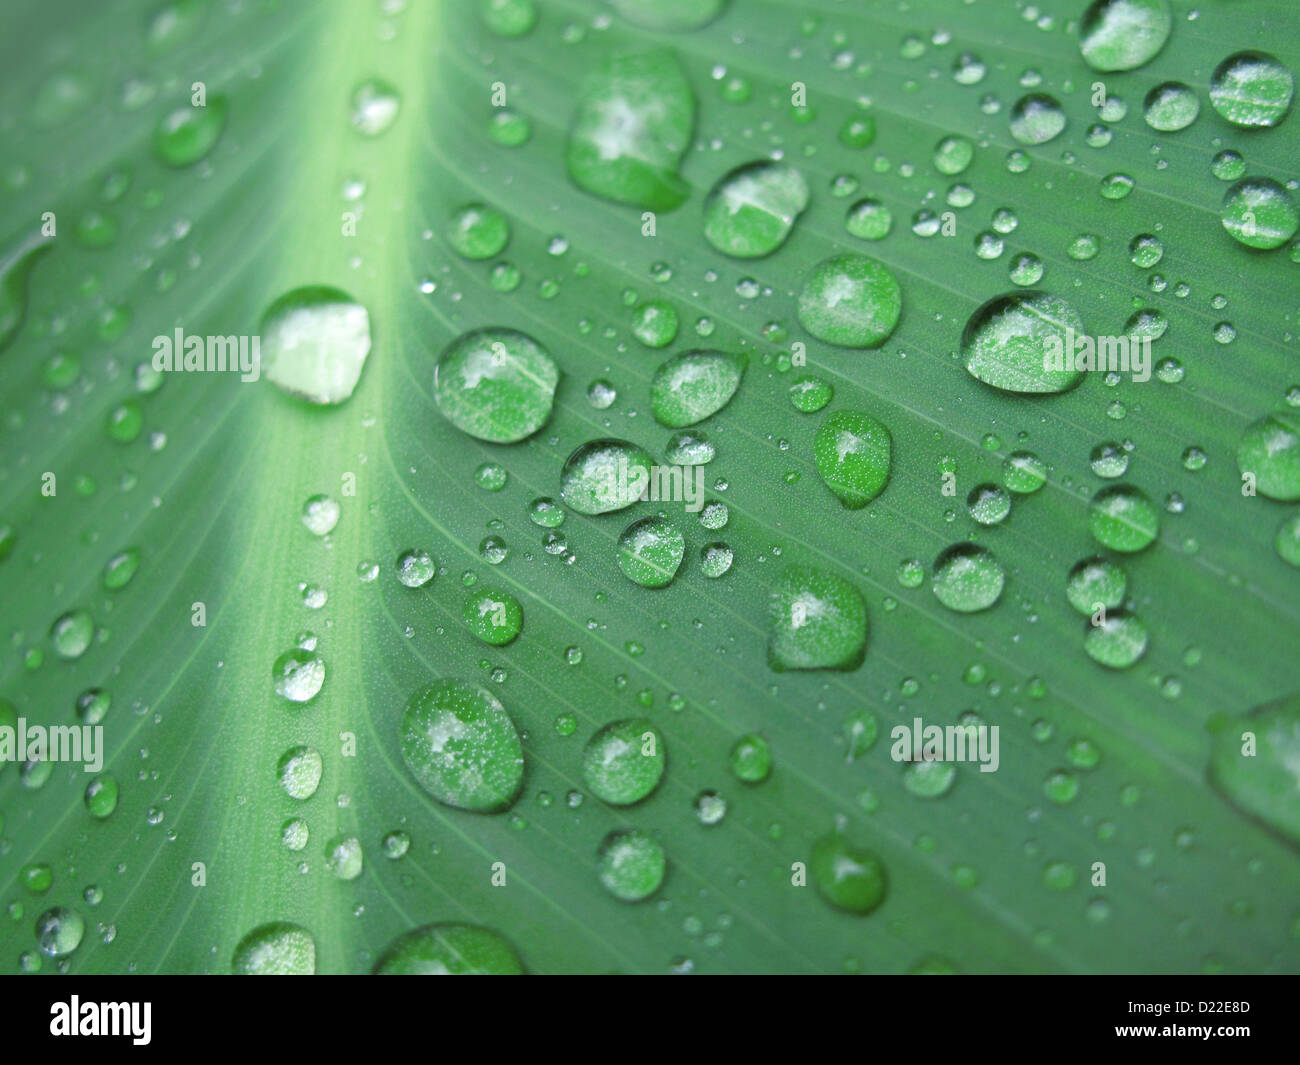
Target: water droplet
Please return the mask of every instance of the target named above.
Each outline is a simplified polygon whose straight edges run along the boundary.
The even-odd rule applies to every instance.
[[[771,772],[772,760],[770,745],[762,736],[756,733],[751,733],[740,737],[733,746],[729,755],[729,764],[734,777],[746,783],[759,783],[767,779]]]
[[[1112,610],[1120,606],[1124,599],[1127,588],[1127,575],[1121,567],[1101,557],[1091,557],[1080,561],[1073,566],[1067,578],[1066,595],[1072,606],[1082,614],[1090,615],[1096,612],[1099,606]]]
[[[638,902],[653,895],[661,885],[666,872],[666,860],[663,848],[655,838],[644,832],[634,829],[610,833],[601,843],[598,852],[597,871],[601,884],[615,897],[628,902]]]
[[[94,622],[88,611],[76,610],[64,614],[57,618],[51,626],[50,637],[55,652],[61,659],[70,660],[78,658],[89,648],[94,632]]]
[[[1115,610],[1107,613],[1104,619],[1098,624],[1089,623],[1085,636],[1084,646],[1088,656],[1100,664],[1115,669],[1127,668],[1143,657],[1148,643],[1148,631],[1144,622],[1137,616],[1122,610]]]
[[[892,214],[888,207],[879,201],[871,198],[866,198],[855,203],[848,211],[845,222],[846,230],[853,236],[867,240],[881,240],[887,235],[892,225]]]
[[[255,928],[241,939],[234,952],[232,960],[232,971],[236,974],[267,975],[311,975],[315,974],[316,950],[314,939],[305,928],[286,922],[272,922]]]
[[[623,509],[637,501],[648,485],[653,461],[648,453],[631,442],[615,439],[599,439],[580,445],[567,459],[561,475],[561,498],[564,504],[583,514],[595,515]]]
[[[1300,211],[1286,189],[1276,182],[1265,178],[1246,178],[1231,187],[1225,195],[1221,210],[1222,225],[1238,243],[1254,248],[1268,250],[1279,247],[1295,236],[1300,227]]]
[[[476,812],[496,812],[512,805],[522,785],[524,758],[517,730],[501,702],[489,691],[469,681],[442,680],[411,698],[401,722],[401,750],[404,761],[421,787],[442,804]]]
[[[848,509],[860,509],[881,493],[888,481],[891,457],[891,438],[886,426],[864,411],[838,410],[828,415],[819,426],[814,439],[814,454],[818,471],[827,486]]]
[[[62,907],[56,907],[46,911],[39,916],[35,925],[35,932],[38,948],[41,954],[50,957],[63,957],[75,951],[82,940],[85,930],[85,920],[74,910]]]
[[[381,79],[373,78],[360,83],[352,94],[350,106],[350,121],[357,131],[367,137],[378,137],[390,128],[396,120],[400,106],[400,96],[394,87]]]
[[[371,348],[370,319],[367,310],[340,290],[315,285],[290,291],[275,301],[264,314],[260,328],[263,374],[283,391],[315,404],[334,405],[346,401],[355,390]]]
[[[115,778],[107,773],[91,781],[86,787],[83,798],[85,807],[92,817],[101,820],[108,818],[116,809],[119,796],[119,786]]]
[[[325,678],[325,661],[318,653],[301,648],[293,648],[280,655],[273,664],[272,673],[274,690],[280,696],[294,703],[305,703],[314,698],[320,691]]]
[[[329,534],[335,528],[340,516],[340,508],[338,503],[327,495],[319,494],[309,498],[304,505],[301,516],[303,523],[310,532],[319,537]]]
[[[701,571],[707,578],[719,578],[729,571],[733,563],[733,552],[730,546],[722,542],[712,542],[701,548],[700,557]]]
[[[454,923],[444,923],[425,926],[402,935],[385,950],[375,967],[374,972],[381,975],[515,975],[524,973],[524,968],[512,945],[495,931],[482,926]]]
[[[962,350],[966,368],[976,379],[1004,391],[1032,394],[1055,393],[1068,390],[1082,380],[1083,372],[1074,369],[1073,352],[1067,351],[1068,329],[1078,336],[1087,335],[1082,320],[1077,311],[1063,299],[1044,292],[1030,290],[1003,295],[988,301],[972,314],[963,331]]]
[[[941,603],[952,610],[963,613],[976,612],[990,608],[998,601],[1005,583],[1005,573],[1001,564],[989,550],[973,543],[960,543],[951,546],[941,553],[933,566],[932,589]]]
[[[1300,806],[1294,799],[1300,788],[1300,696],[1293,694],[1258,707],[1245,716],[1232,718],[1220,714],[1211,720],[1212,745],[1208,773],[1210,783],[1228,802],[1296,844],[1300,844]]]
[[[1236,456],[1240,472],[1254,475],[1256,491],[1269,498],[1282,501],[1300,500],[1300,413],[1283,409],[1255,421],[1244,432],[1238,446]]]
[[[620,569],[633,582],[646,588],[661,588],[669,584],[679,568],[685,552],[685,541],[679,527],[667,518],[647,517],[634,522],[625,529],[619,539],[618,558]]]
[[[472,633],[483,642],[495,646],[504,646],[514,640],[519,634],[523,625],[523,610],[516,598],[503,591],[484,589],[467,595],[463,605],[462,615]]]
[[[460,208],[451,218],[447,233],[448,242],[456,252],[467,259],[478,260],[490,258],[500,253],[505,247],[509,239],[509,225],[505,216],[495,209],[475,202]]]
[[[1226,120],[1237,127],[1251,129],[1274,127],[1281,122],[1289,110],[1294,94],[1294,77],[1289,69],[1272,56],[1257,51],[1243,51],[1228,57],[1214,70],[1209,89],[1212,106]]]
[[[989,483],[985,483],[976,486],[968,495],[967,504],[970,515],[979,524],[989,526],[999,524],[1009,515],[1011,508],[1011,497],[1005,488]]]
[[[1038,145],[1051,141],[1063,131],[1066,125],[1066,116],[1059,102],[1050,95],[1036,93],[1023,96],[1014,106],[1010,115],[1010,132],[1017,141],[1026,145]]]
[[[302,801],[311,798],[318,788],[323,772],[323,759],[319,751],[307,746],[296,746],[286,751],[281,757],[277,765],[277,778],[280,785],[290,798]]]
[[[771,254],[783,244],[797,220],[809,204],[809,190],[803,175],[791,166],[778,162],[758,162],[739,167],[720,179],[710,192],[704,206],[704,234],[711,245],[720,252],[736,258],[757,258]]]
[[[1003,463],[1003,484],[1009,491],[1019,494],[1030,494],[1037,491],[1045,484],[1047,472],[1045,464],[1035,455],[1026,451],[1017,451],[1007,456]]]
[[[662,736],[647,718],[618,720],[607,724],[593,735],[584,748],[583,765],[584,780],[591,793],[606,803],[622,806],[634,804],[647,797],[659,784],[664,772],[666,757],[665,745]]]
[[[854,254],[841,254],[822,261],[810,273],[799,297],[797,313],[800,323],[806,331],[819,340],[842,347],[861,348],[879,347],[890,336],[897,324],[902,308],[902,295],[896,277],[881,263],[868,257]]]
[[[746,357],[718,351],[694,350],[669,358],[656,372],[650,386],[651,407],[656,421],[669,428],[679,428],[700,422],[725,407],[738,388],[746,366]]]
[[[768,663],[774,671],[813,669],[851,670],[859,667],[865,655],[868,627],[866,605],[857,589],[837,575],[808,566],[792,566],[782,574],[770,594],[769,615],[772,628],[768,648]]]
[[[1139,551],[1148,546],[1159,534],[1159,511],[1141,490],[1129,485],[1114,485],[1101,490],[1094,498],[1090,509],[1089,524],[1093,537],[1104,546],[1116,551],[1128,553]]]
[[[512,443],[524,439],[543,426],[551,414],[559,373],[549,353],[528,335],[508,329],[490,328],[466,332],[451,343],[440,357],[434,373],[434,398],[441,413],[457,427],[475,438],[494,443]]]
[[[1144,101],[1144,118],[1148,125],[1159,131],[1172,132],[1184,129],[1191,125],[1199,115],[1200,103],[1195,92],[1183,83],[1170,81],[1158,85],[1147,94]]]
[[[191,165],[208,155],[221,136],[225,126],[228,108],[227,99],[221,95],[214,95],[207,100],[206,106],[198,107],[186,106],[175,109],[162,118],[155,130],[153,144],[156,155],[166,165],[179,168]]]
[[[792,405],[798,410],[804,413],[813,413],[822,409],[833,399],[834,389],[830,384],[821,378],[809,375],[798,378],[790,387],[788,391]]]
[[[819,838],[812,846],[809,865],[809,872],[818,891],[833,905],[850,913],[867,914],[876,908],[884,898],[886,887],[886,875],[884,865],[875,853],[852,843],[837,833]]]
[[[671,51],[657,50],[645,53],[617,55],[587,77],[583,85],[566,146],[566,163],[569,175],[578,186],[597,196],[655,211],[669,211],[682,204],[690,190],[677,171],[678,163],[689,145],[694,122],[695,102],[686,74]]]
[[[1172,15],[1167,0],[1095,0],[1083,16],[1080,27],[1080,47],[1084,59],[1094,69],[1105,72],[1132,70],[1148,62],[1164,47],[1172,28]]]

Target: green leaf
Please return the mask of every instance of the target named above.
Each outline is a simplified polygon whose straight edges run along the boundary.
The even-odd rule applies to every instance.
[[[1016,4],[482,0],[403,3],[11,2],[4,11],[0,186],[0,552],[5,648],[0,664],[0,754],[27,727],[102,726],[104,762],[0,762],[0,963],[16,972],[932,972],[1295,971],[1300,965],[1300,841],[1296,834],[1296,300],[1294,72],[1300,63],[1300,14],[1286,3],[1112,2],[1155,13],[1139,40],[1082,0]],[[1084,329],[1135,362],[1038,369],[1033,345]],[[729,360],[698,395],[658,368],[699,349]],[[671,428],[701,421],[698,465],[661,478]],[[845,422],[873,446],[870,460],[828,452],[823,428]],[[766,180],[727,201],[725,182],[759,164]],[[672,484],[704,486],[700,500],[661,498]],[[978,318],[1010,293],[1018,315]]]

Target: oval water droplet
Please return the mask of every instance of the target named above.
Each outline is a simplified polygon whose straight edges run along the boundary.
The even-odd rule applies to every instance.
[[[1005,583],[1005,572],[1000,562],[987,548],[971,543],[959,543],[944,550],[935,562],[932,577],[932,590],[941,603],[952,610],[963,613],[982,611],[993,606],[999,599]]]
[[[618,559],[620,568],[628,579],[645,588],[661,588],[670,584],[681,565],[685,550],[684,536],[677,524],[665,518],[647,517],[632,523],[621,534],[618,547]]]
[[[475,812],[496,812],[512,805],[522,785],[524,758],[519,736],[504,706],[491,692],[469,681],[443,680],[412,697],[401,722],[401,750],[404,761],[421,787],[438,801],[454,807]]]
[[[586,785],[593,795],[609,804],[623,806],[634,804],[645,798],[658,787],[665,769],[666,753],[663,737],[649,719],[637,718],[611,722],[595,733],[585,746],[583,756],[583,772]]]
[[[650,389],[651,408],[656,421],[669,428],[678,428],[698,423],[725,407],[739,387],[746,365],[746,357],[719,351],[693,350],[671,358],[661,365],[652,379]]]
[[[1235,126],[1247,129],[1269,128],[1278,125],[1286,116],[1294,97],[1294,78],[1290,69],[1270,55],[1255,51],[1243,51],[1227,57],[1213,72],[1209,89],[1211,104],[1222,117]]]
[[[154,133],[153,144],[155,154],[166,165],[179,168],[189,166],[208,155],[220,138],[225,126],[228,107],[226,96],[215,95],[207,99],[206,107],[184,106],[171,111],[161,119]]]
[[[666,857],[662,846],[655,838],[644,832],[634,829],[611,832],[600,844],[596,869],[601,883],[616,898],[629,902],[637,902],[652,896],[662,883],[666,869]]]
[[[483,926],[455,923],[443,923],[424,926],[404,934],[388,946],[375,966],[374,973],[381,975],[515,975],[524,973],[524,968],[512,945],[496,932]]]
[[[1044,292],[1032,291],[1008,293],[986,302],[971,315],[962,334],[962,354],[967,371],[978,380],[1004,391],[1028,394],[1059,393],[1074,387],[1084,377],[1084,372],[1074,368],[1074,353],[1068,350],[1072,338],[1085,335],[1084,325],[1077,311],[1063,299]]]
[[[759,258],[773,253],[784,243],[798,218],[809,205],[809,192],[806,180],[798,170],[782,162],[758,162],[739,167],[721,178],[710,192],[704,206],[704,233],[710,244],[720,252],[736,258]]]
[[[1255,421],[1243,433],[1236,452],[1237,463],[1242,474],[1252,474],[1256,491],[1265,496],[1279,501],[1292,501],[1300,499],[1300,412],[1283,409]]]
[[[891,458],[891,437],[886,425],[862,410],[838,410],[827,416],[817,430],[814,440],[814,456],[818,471],[827,487],[850,509],[859,509],[878,496],[888,481]]]
[[[261,975],[314,975],[316,965],[316,949],[314,939],[305,928],[286,922],[271,922],[257,927],[241,939],[234,952],[232,960],[232,971],[236,974]]]
[[[1127,553],[1137,552],[1148,546],[1159,534],[1159,511],[1150,499],[1140,490],[1130,485],[1113,485],[1097,493],[1090,506],[1089,525],[1093,536],[1102,545],[1116,551]]]
[[[1215,716],[1209,724],[1213,739],[1207,776],[1213,788],[1235,807],[1266,825],[1294,844],[1300,845],[1300,804],[1295,801],[1300,788],[1300,695],[1293,694],[1258,707],[1243,717]]]
[[[1164,47],[1172,28],[1172,14],[1167,0],[1095,0],[1083,15],[1080,27],[1080,47],[1084,59],[1094,69],[1105,72],[1132,70],[1148,62]]]
[[[874,852],[856,845],[837,832],[813,842],[808,869],[814,884],[821,895],[839,909],[856,914],[868,914],[880,905],[886,891],[886,874],[884,865]]]
[[[564,504],[583,514],[594,515],[620,510],[637,501],[648,487],[653,460],[645,450],[625,440],[599,439],[580,445],[567,459],[561,475],[561,498]]]

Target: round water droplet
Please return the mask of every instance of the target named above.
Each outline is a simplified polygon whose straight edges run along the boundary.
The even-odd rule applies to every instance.
[[[1006,294],[986,302],[972,314],[962,333],[962,353],[966,368],[976,379],[1004,391],[1032,394],[1058,393],[1074,387],[1084,377],[1084,372],[1074,368],[1074,353],[1068,350],[1071,338],[1087,335],[1082,320],[1077,311],[1063,299],[1044,292],[1031,290]]]
[[[1145,652],[1148,642],[1148,631],[1144,622],[1137,616],[1121,610],[1108,611],[1104,619],[1098,624],[1089,623],[1085,635],[1084,644],[1085,650],[1092,659],[1102,665],[1115,669],[1127,668],[1137,662]]]
[[[1294,78],[1290,70],[1271,55],[1255,51],[1243,51],[1228,57],[1216,68],[1212,76],[1209,91],[1212,105],[1221,116],[1233,125],[1247,129],[1269,128],[1278,125],[1287,114],[1294,96]]]
[[[41,954],[50,957],[64,957],[76,950],[82,940],[85,930],[85,920],[74,910],[62,907],[56,907],[46,911],[39,916],[35,925],[35,932],[38,948]]]
[[[275,692],[287,700],[297,703],[305,703],[314,698],[320,691],[325,678],[325,660],[316,652],[300,648],[292,648],[278,657],[272,667],[272,678]]]
[[[601,842],[598,853],[597,870],[601,884],[615,897],[627,902],[637,902],[649,897],[657,891],[665,876],[666,860],[663,848],[655,838],[639,830],[626,830],[611,833]]]
[[[508,329],[488,328],[465,333],[452,342],[440,357],[434,373],[434,397],[439,409],[456,427],[478,439],[495,443],[512,443],[526,438],[546,423],[551,413],[559,372],[549,353],[528,335]]]
[[[678,163],[689,146],[694,123],[695,101],[687,76],[673,53],[665,48],[647,52],[614,56],[584,80],[566,147],[566,166],[571,179],[581,188],[600,197],[654,211],[671,211],[686,199],[690,187],[677,172]]]
[[[1089,615],[1096,613],[1100,607],[1110,610],[1119,607],[1125,597],[1127,586],[1127,575],[1121,567],[1101,557],[1092,557],[1080,561],[1073,566],[1067,578],[1066,589],[1067,598],[1073,607],[1082,614]]]
[[[1253,248],[1269,250],[1279,247],[1295,236],[1300,227],[1300,211],[1287,190],[1277,182],[1264,178],[1247,178],[1232,186],[1225,195],[1221,210],[1222,225],[1239,243]]]
[[[1291,501],[1300,499],[1300,411],[1282,409],[1252,423],[1243,433],[1236,452],[1237,463],[1242,474],[1252,474],[1257,492],[1274,500]]]
[[[1144,120],[1154,129],[1164,132],[1180,131],[1191,125],[1199,115],[1200,103],[1195,92],[1185,84],[1171,81],[1158,85],[1147,94],[1144,101]]]
[[[904,787],[910,794],[923,798],[937,798],[947,793],[952,787],[956,777],[956,768],[953,763],[927,760],[911,761],[905,766],[902,779]]]
[[[725,407],[739,387],[746,365],[744,356],[717,351],[695,350],[670,358],[656,371],[650,386],[651,409],[657,422],[669,428],[679,428],[700,422]]]
[[[415,549],[407,549],[398,556],[395,564],[398,581],[408,588],[421,588],[436,577],[436,563],[426,551]]]
[[[510,38],[523,36],[530,32],[536,24],[538,16],[536,6],[533,0],[480,0],[479,5],[484,22],[489,31],[499,36]]]
[[[1047,94],[1036,93],[1023,96],[1013,107],[1010,116],[1010,132],[1017,141],[1026,145],[1038,145],[1051,141],[1065,129],[1067,119],[1059,101]]]
[[[116,809],[119,796],[119,784],[111,775],[105,774],[90,782],[85,789],[83,799],[85,807],[92,817],[100,820],[108,818]]]
[[[1159,511],[1142,491],[1130,485],[1116,485],[1101,490],[1093,499],[1090,510],[1089,524],[1093,537],[1104,546],[1116,551],[1128,553],[1139,551],[1148,546],[1159,534]]]
[[[504,591],[492,589],[484,589],[472,593],[465,598],[462,614],[471,632],[484,643],[495,646],[504,646],[518,637],[523,625],[523,610],[517,599]]]
[[[641,343],[651,348],[663,348],[676,339],[679,323],[677,312],[673,306],[663,301],[654,300],[641,303],[633,310],[632,325],[632,333]]]
[[[813,413],[822,409],[834,398],[834,388],[823,379],[812,376],[802,376],[789,387],[789,394],[792,405],[798,410],[804,413]]]
[[[757,258],[771,254],[783,244],[797,220],[809,204],[809,190],[803,175],[793,167],[781,162],[758,162],[739,167],[721,178],[708,195],[704,208],[704,233],[710,244],[720,252],[736,258]]]
[[[374,973],[381,975],[519,975],[525,970],[512,945],[496,932],[483,926],[454,923],[444,923],[425,926],[402,935],[386,949],[375,966]]]
[[[332,838],[324,848],[325,861],[327,870],[338,879],[346,881],[354,880],[362,874],[364,863],[363,852],[359,841],[356,837],[339,834]]]
[[[401,750],[404,761],[421,787],[438,801],[453,807],[478,812],[495,812],[511,806],[522,785],[524,758],[518,734],[503,705],[490,691],[468,681],[443,680],[412,697],[403,716],[401,726]]]
[[[1030,494],[1037,491],[1045,484],[1047,471],[1045,464],[1034,454],[1024,451],[1009,454],[1003,463],[1003,483],[1008,490],[1020,494]]]
[[[339,504],[327,495],[320,494],[310,497],[304,505],[301,517],[306,528],[316,536],[324,536],[331,532],[339,520],[340,512]]]
[[[234,952],[232,960],[232,971],[236,974],[267,975],[311,975],[315,974],[316,950],[314,939],[305,928],[286,922],[272,922],[255,928],[241,939]]]
[[[1009,515],[1011,508],[1011,498],[1007,490],[1000,486],[989,483],[985,483],[976,486],[967,496],[967,504],[970,515],[978,523],[986,526],[999,524]]]
[[[669,463],[682,466],[698,466],[708,464],[716,457],[716,449],[712,442],[701,432],[688,430],[673,434],[666,445],[665,457]]]
[[[1243,717],[1217,716],[1211,719],[1212,746],[1208,772],[1209,782],[1228,802],[1296,844],[1300,844],[1300,806],[1294,799],[1300,788],[1300,695],[1293,694],[1258,707]]]
[[[277,299],[264,314],[260,327],[262,368],[264,375],[282,390],[316,405],[340,405],[354,393],[371,348],[370,320],[367,310],[341,290],[319,286],[295,289]]]
[[[1005,583],[1005,573],[1001,564],[989,550],[973,543],[960,543],[947,548],[936,560],[932,576],[932,587],[936,596],[943,605],[954,611],[966,613],[988,609],[998,601]]]
[[[866,240],[880,240],[887,236],[892,224],[892,214],[888,207],[879,201],[871,198],[858,201],[850,208],[846,216],[845,223],[846,230],[853,236]]]
[[[1172,28],[1172,14],[1167,0],[1095,0],[1083,15],[1080,27],[1080,47],[1084,59],[1094,69],[1105,72],[1131,70],[1148,62],[1164,47]]]
[[[606,725],[593,735],[584,748],[583,769],[585,783],[593,795],[611,805],[631,805],[647,797],[659,784],[664,772],[666,755],[663,737],[648,719],[639,718],[616,721]]]
[[[806,331],[819,340],[842,347],[875,348],[883,344],[896,327],[902,308],[902,294],[896,278],[882,263],[868,257],[854,254],[841,254],[822,261],[810,273],[799,297],[797,312],[800,323]]]
[[[535,524],[543,528],[552,529],[562,525],[565,519],[565,512],[560,504],[550,497],[538,497],[529,504],[528,512],[530,520]]]
[[[827,486],[848,509],[859,509],[880,494],[888,481],[891,457],[891,437],[885,425],[864,411],[838,410],[830,414],[823,420],[814,437],[814,455],[818,471]]]
[[[936,169],[942,174],[949,176],[955,176],[968,168],[974,157],[974,145],[968,138],[953,135],[943,138],[934,149],[933,161]]]
[[[850,670],[859,667],[865,655],[868,629],[868,621],[865,603],[857,589],[839,576],[813,567],[791,566],[780,576],[769,596],[770,637],[768,647],[769,666],[776,671],[814,669]]]
[[[701,572],[708,578],[719,578],[729,571],[733,563],[734,554],[730,546],[722,542],[712,542],[701,548],[700,557]]]
[[[503,250],[509,240],[509,225],[505,216],[493,208],[477,203],[464,206],[455,213],[450,221],[447,235],[448,241],[454,250],[465,258],[476,260],[491,258]]]
[[[814,884],[825,899],[838,908],[854,914],[868,914],[883,901],[886,889],[885,866],[874,852],[855,845],[838,833],[819,838],[812,846],[808,868]]]
[[[599,439],[580,445],[567,459],[561,475],[561,498],[564,504],[583,514],[596,515],[626,508],[639,499],[643,491],[648,489],[653,461],[647,451],[627,441],[614,439]]]

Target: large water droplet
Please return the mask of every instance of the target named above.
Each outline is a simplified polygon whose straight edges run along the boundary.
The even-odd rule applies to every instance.
[[[366,309],[339,290],[318,285],[294,289],[273,302],[260,323],[263,374],[286,393],[320,405],[341,404],[353,394],[371,348],[370,319]]]
[[[401,748],[403,759],[422,788],[443,804],[476,812],[495,812],[509,807],[514,801],[522,784],[524,759],[518,733],[503,705],[491,692],[469,681],[443,680],[411,698],[401,722]]]
[[[1208,773],[1210,784],[1231,804],[1300,846],[1300,803],[1295,800],[1300,791],[1300,695],[1293,694],[1258,707],[1243,717],[1215,716],[1209,726],[1213,737]]]
[[[851,670],[859,667],[865,655],[868,625],[865,603],[856,588],[837,575],[805,565],[791,566],[780,576],[769,597],[769,614],[772,630],[768,646],[768,662],[774,671],[813,669]]]
[[[228,107],[226,97],[214,94],[203,107],[185,106],[172,111],[161,119],[155,131],[153,142],[155,153],[162,162],[173,167],[189,166],[206,156],[216,144],[224,130]]]
[[[1221,218],[1224,228],[1240,243],[1249,247],[1266,250],[1277,248],[1292,238],[1300,228],[1300,211],[1287,190],[1276,182],[1266,178],[1252,177],[1236,183],[1225,194],[1221,210]]]
[[[797,219],[808,206],[809,193],[806,181],[800,172],[787,164],[776,162],[760,162],[742,166],[725,175],[710,192],[704,207],[704,233],[710,244],[722,253],[739,258],[757,258],[771,254],[784,243]]]
[[[51,957],[63,957],[75,951],[82,940],[85,930],[85,920],[74,910],[62,907],[56,907],[46,911],[39,916],[35,925],[35,931],[38,948],[42,954]]]
[[[515,597],[503,591],[492,589],[482,589],[471,592],[466,598],[462,610],[462,615],[472,633],[483,642],[495,646],[503,646],[513,641],[520,633],[523,623],[523,613],[521,605]]]
[[[1095,69],[1103,72],[1131,70],[1151,60],[1163,48],[1172,30],[1172,17],[1168,0],[1095,0],[1083,16],[1080,27],[1080,47],[1085,61]]]
[[[524,439],[542,426],[550,416],[560,373],[548,352],[528,335],[510,329],[490,328],[465,333],[452,342],[440,357],[434,373],[434,396],[439,409],[456,427],[478,439],[496,443],[511,443]]]
[[[1049,142],[1064,130],[1067,120],[1059,101],[1049,95],[1038,93],[1024,96],[1013,107],[1010,114],[1010,132],[1018,142],[1028,145],[1039,145]]]
[[[588,788],[597,798],[612,805],[631,805],[647,797],[659,784],[665,770],[666,752],[663,737],[649,719],[637,718],[611,722],[595,733],[585,746],[583,756],[583,774]]]
[[[627,902],[637,902],[649,897],[657,891],[665,876],[666,860],[663,848],[655,838],[644,832],[634,829],[612,832],[601,842],[598,853],[597,870],[601,884],[615,897]]]
[[[582,514],[595,515],[623,509],[637,501],[648,487],[653,461],[648,453],[638,446],[627,441],[614,439],[599,439],[580,445],[567,459],[561,475],[561,499],[566,505]]]
[[[645,53],[615,56],[585,80],[566,146],[566,164],[573,182],[594,195],[656,211],[669,211],[683,203],[690,188],[677,172],[677,166],[690,141],[696,103],[688,80],[675,56],[665,49]]]
[[[968,613],[988,609],[998,601],[1005,583],[1005,573],[1001,564],[989,550],[973,543],[959,543],[948,548],[936,559],[932,579],[932,587],[935,595],[943,605],[954,611]]]
[[[381,79],[368,79],[357,86],[352,95],[350,106],[350,121],[357,131],[366,137],[377,137],[389,129],[396,120],[400,105],[400,96],[395,88]]]
[[[1098,492],[1091,504],[1089,519],[1090,530],[1097,541],[1112,550],[1128,553],[1139,551],[1149,545],[1159,533],[1159,513],[1156,507],[1142,491],[1130,485],[1115,485]]]
[[[687,352],[667,360],[656,372],[650,386],[651,407],[655,418],[659,423],[670,428],[678,428],[702,421],[723,408],[730,400],[738,388],[746,366],[745,357],[724,352],[699,350]]]
[[[26,313],[29,271],[34,264],[51,246],[34,236],[15,245],[0,257],[0,351],[4,348],[21,326]]]
[[[1223,118],[1234,125],[1245,129],[1268,128],[1278,125],[1288,113],[1294,94],[1294,77],[1289,69],[1272,56],[1257,51],[1243,51],[1228,57],[1214,70],[1209,89],[1212,106]]]
[[[297,746],[285,752],[281,757],[277,765],[277,778],[280,785],[289,797],[301,801],[311,798],[318,788],[323,772],[323,758],[318,750],[305,746]]]
[[[976,379],[1004,391],[1034,394],[1062,392],[1076,385],[1083,377],[1083,371],[1075,370],[1068,329],[1076,336],[1084,336],[1085,330],[1081,317],[1065,299],[1033,290],[1006,294],[986,302],[971,315],[962,334],[962,353],[966,368]]]
[[[875,853],[852,843],[837,832],[814,841],[810,856],[809,869],[815,888],[831,903],[838,908],[854,914],[867,914],[876,908],[884,898],[886,887],[886,875],[884,865]]]
[[[518,975],[525,971],[512,945],[496,932],[483,926],[454,923],[444,923],[425,926],[402,935],[385,950],[373,971],[380,975]]]
[[[1106,612],[1104,618],[1095,623],[1090,622],[1085,634],[1084,647],[1087,654],[1100,664],[1115,669],[1127,668],[1137,662],[1145,652],[1148,641],[1148,631],[1144,622],[1137,616],[1122,610]]]
[[[1300,500],[1300,412],[1289,410],[1279,410],[1252,423],[1244,432],[1238,446],[1236,456],[1240,472],[1253,475],[1256,490],[1267,497],[1282,501]]]
[[[316,950],[314,939],[305,928],[286,922],[271,922],[255,928],[242,938],[234,951],[231,970],[236,974],[263,975],[311,975],[315,974]]]
[[[319,693],[325,678],[325,661],[318,653],[296,646],[278,657],[272,667],[274,690],[282,697],[294,703],[307,703]]]
[[[902,309],[902,295],[896,278],[882,263],[862,255],[842,254],[824,260],[813,269],[800,294],[797,311],[799,320],[804,329],[817,339],[839,346],[857,348],[873,348],[882,345],[896,327]]]
[[[829,414],[819,426],[814,439],[814,454],[817,468],[824,482],[847,508],[856,509],[863,507],[882,492],[888,479],[891,459],[891,437],[885,425],[864,411],[840,410]]]

